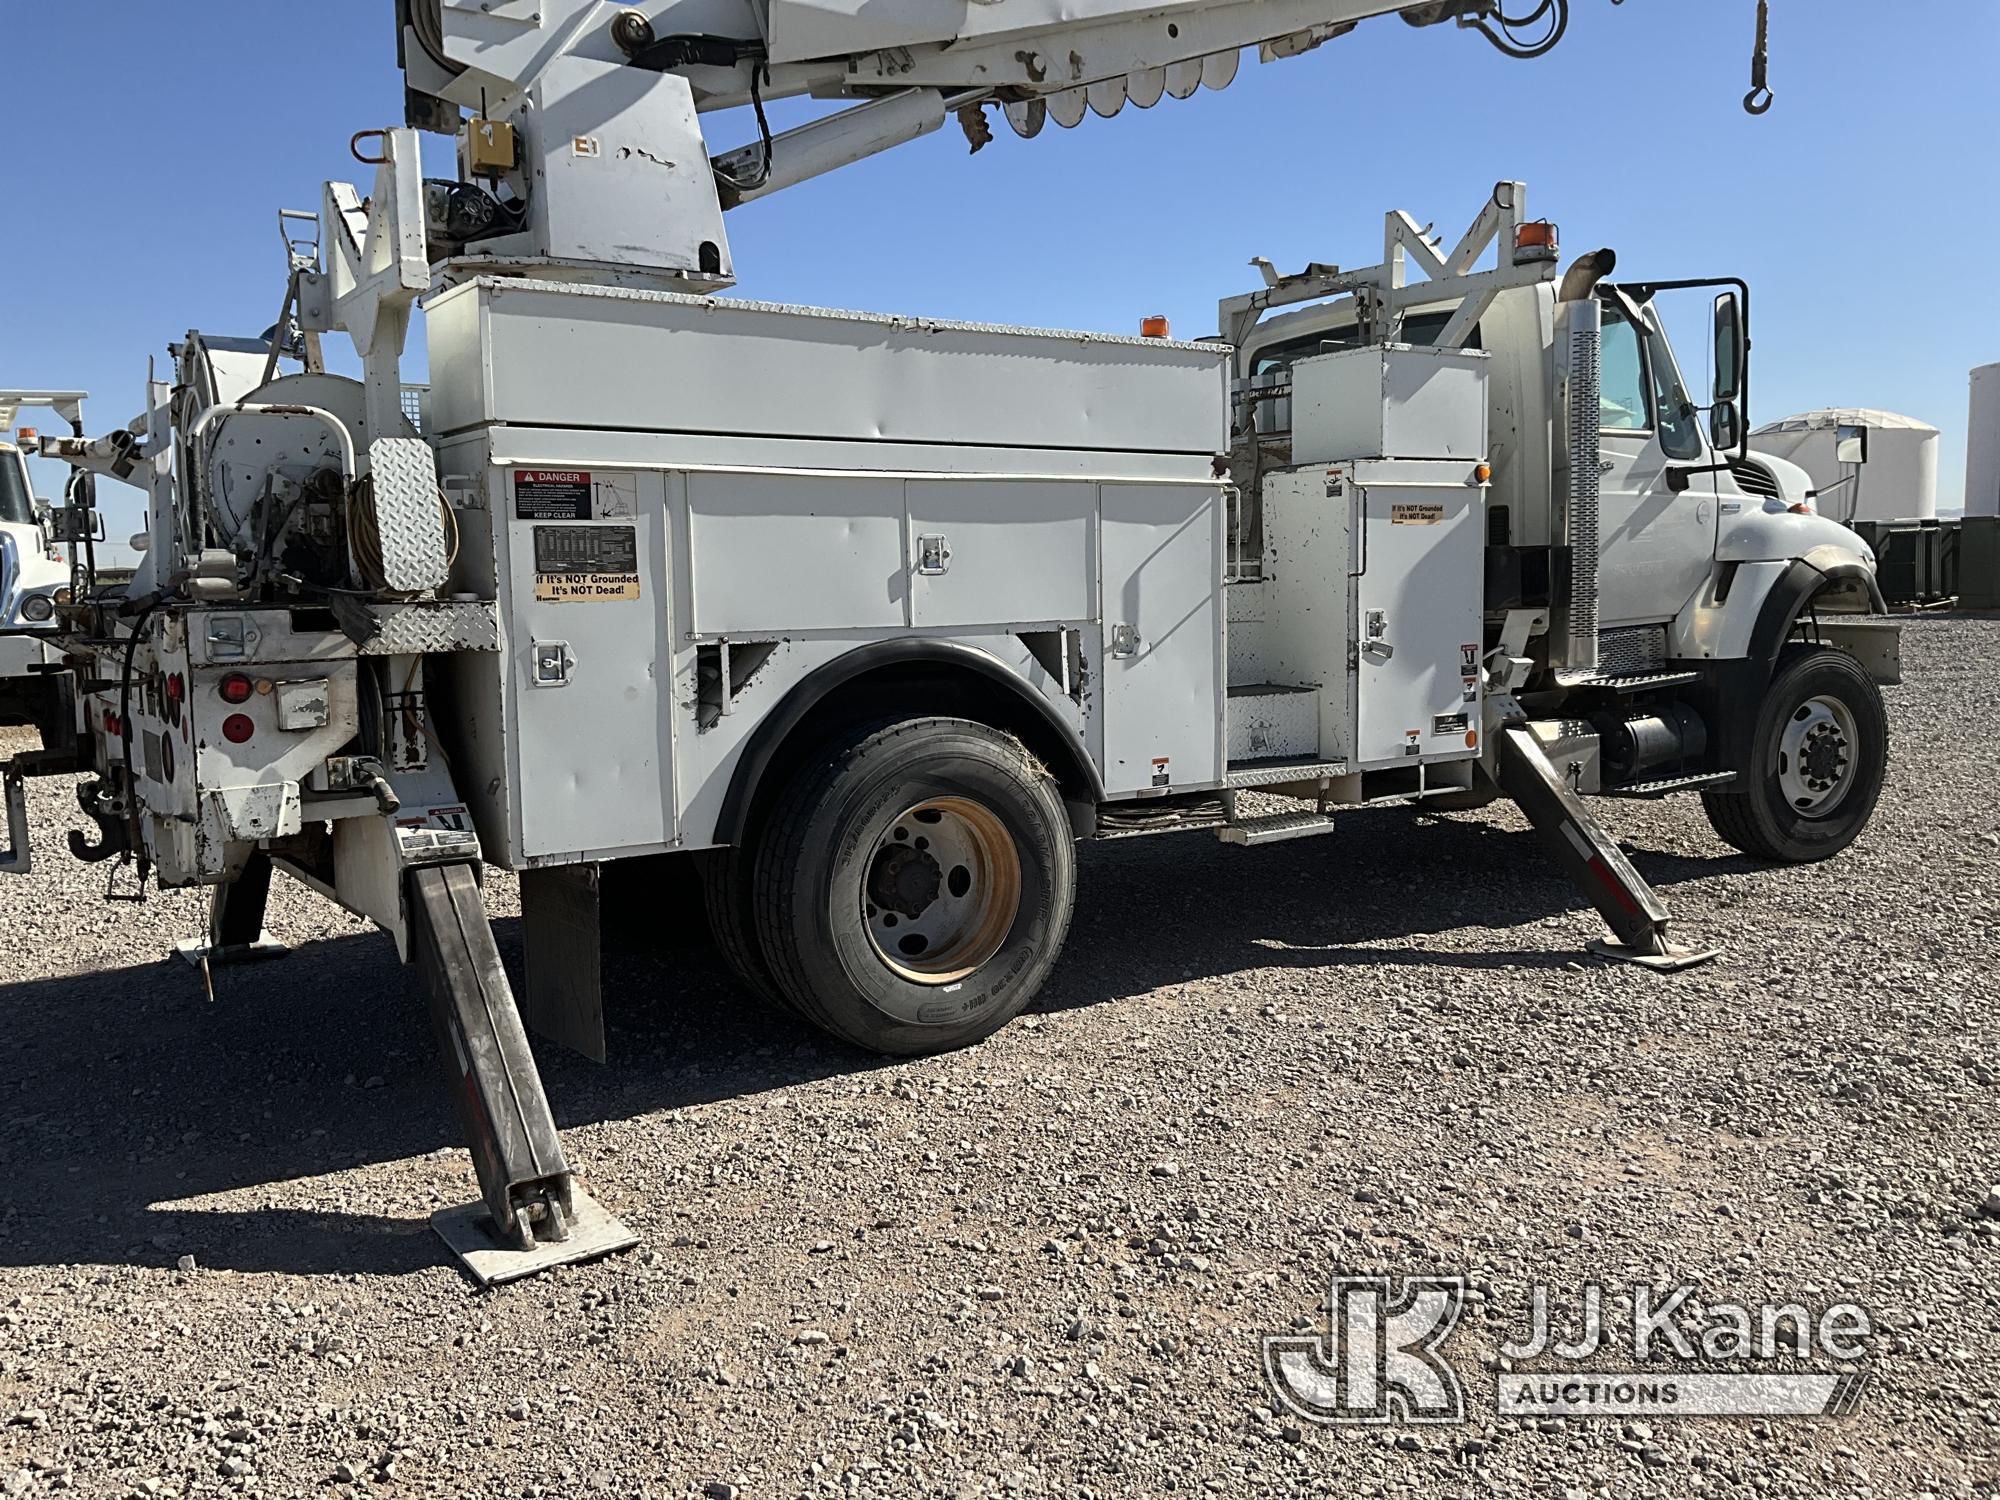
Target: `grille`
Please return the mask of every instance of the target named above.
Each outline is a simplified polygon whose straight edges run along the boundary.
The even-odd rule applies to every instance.
[[[1580,671],[1594,667],[1600,614],[1598,589],[1601,538],[1600,411],[1601,329],[1586,326],[1572,332],[1569,412],[1569,454],[1568,540],[1572,559],[1568,627],[1570,637],[1569,666]]]
[[[427,409],[430,389],[428,385],[405,384],[401,387],[400,402],[403,413],[419,436],[425,435],[427,428]]]
[[[1736,458],[1729,461],[1730,470],[1739,487],[1748,494],[1759,499],[1782,499],[1782,491],[1773,474],[1762,466],[1740,458]]]
[[[1662,670],[1667,662],[1667,632],[1665,626],[1645,626],[1604,631],[1599,640],[1600,671],[1603,676],[1630,676]]]

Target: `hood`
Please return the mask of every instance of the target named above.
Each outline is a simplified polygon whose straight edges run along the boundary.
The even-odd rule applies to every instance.
[[[1813,512],[1792,510],[1794,506],[1809,506],[1814,484],[1810,474],[1798,465],[1767,454],[1755,453],[1749,458],[1729,461],[1737,497],[1724,494],[1717,555],[1718,561],[1747,563],[1804,559],[1822,568],[1859,562],[1873,575],[1878,561],[1871,547],[1854,530]]]

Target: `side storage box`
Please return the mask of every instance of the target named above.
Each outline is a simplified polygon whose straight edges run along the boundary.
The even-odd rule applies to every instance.
[[[1480,351],[1436,349],[1422,346],[1390,345],[1343,351],[1300,360],[1293,368],[1293,460],[1297,465],[1373,458],[1460,459],[1472,464],[1487,458],[1486,372],[1491,358]]]

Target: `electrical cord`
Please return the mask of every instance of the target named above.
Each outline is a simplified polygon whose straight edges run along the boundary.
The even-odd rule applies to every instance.
[[[750,178],[738,179],[719,166],[714,168],[715,175],[728,187],[738,193],[755,191],[764,187],[770,179],[774,157],[774,139],[768,120],[762,95],[762,82],[769,69],[766,64],[759,62],[752,65],[750,89],[753,108],[758,125],[763,156],[759,170]]]
[[[125,775],[125,794],[127,802],[128,845],[125,858],[130,858],[133,846],[139,849],[139,885],[136,899],[144,902],[151,861],[144,853],[143,833],[139,827],[140,805],[137,775],[134,768],[134,743],[131,704],[137,650],[151,617],[165,602],[165,594],[155,594],[137,611],[125,649],[120,690],[119,728]]]
[[[1570,0],[1540,0],[1539,4],[1526,16],[1509,16],[1502,10],[1496,10],[1490,20],[1475,19],[1470,23],[1506,56],[1521,60],[1535,60],[1552,52],[1563,40],[1570,21]],[[1549,24],[1539,40],[1527,40],[1525,33],[1545,21]]]
[[[671,72],[690,67],[737,68],[747,61],[752,64],[749,85],[751,102],[758,124],[761,148],[761,164],[754,174],[740,179],[719,166],[714,173],[724,186],[738,193],[760,190],[769,181],[774,157],[773,135],[766,112],[762,89],[769,78],[768,51],[762,40],[746,40],[702,34],[679,34],[652,39],[649,26],[640,25],[630,42],[620,40],[620,45],[627,48],[630,65],[657,72]]]
[[[397,593],[387,585],[377,522],[373,477],[371,473],[357,481],[350,492],[347,507],[347,531],[349,546],[357,570],[375,592]],[[449,499],[440,488],[437,495],[449,540],[446,565],[447,572],[455,565],[461,549],[462,535]]]

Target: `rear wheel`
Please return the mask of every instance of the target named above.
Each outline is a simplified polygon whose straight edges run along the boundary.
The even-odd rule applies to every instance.
[[[1851,655],[1831,648],[1812,648],[1786,657],[1763,700],[1744,790],[1704,794],[1704,804],[1715,831],[1730,845],[1754,856],[1784,863],[1809,863],[1833,857],[1848,848],[1869,824],[1886,776],[1888,737],[1887,715],[1877,685]]]
[[[774,810],[757,855],[753,910],[760,949],[778,987],[807,1018],[858,1047],[891,1055],[923,1055],[970,1045],[1003,1027],[1035,998],[1058,956],[1070,922],[1076,877],[1073,838],[1058,787],[1017,739],[968,720],[924,719],[881,725],[859,733],[808,764]]]
[[[797,1009],[774,980],[757,934],[753,905],[752,862],[743,850],[725,847],[699,855],[705,908],[716,947],[738,985],[772,1008],[797,1014]]]

